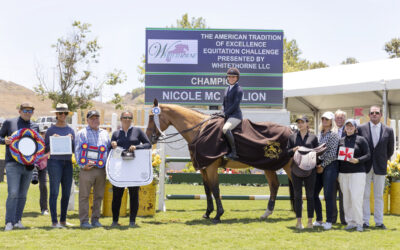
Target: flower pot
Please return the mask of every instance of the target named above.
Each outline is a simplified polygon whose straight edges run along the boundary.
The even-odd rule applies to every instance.
[[[384,214],[388,214],[389,212],[389,207],[388,203],[389,199],[389,188],[387,187],[385,187],[383,197],[384,208],[383,210]],[[373,187],[373,183],[371,182],[370,200],[370,210],[371,214],[374,213],[374,196]]]
[[[390,212],[391,214],[400,215],[400,181],[396,181],[391,183],[390,202]]]
[[[141,186],[139,190],[139,207],[137,216],[153,216],[155,215],[156,201],[156,197],[157,183],[154,179],[153,182],[148,185],[144,186]]]
[[[103,204],[102,211],[102,215],[107,217],[112,216],[112,207],[113,189],[112,184],[107,179],[106,182],[104,190]],[[120,213],[120,217],[126,216],[127,214],[127,203],[128,191],[127,187],[124,191],[123,196],[121,202]]]

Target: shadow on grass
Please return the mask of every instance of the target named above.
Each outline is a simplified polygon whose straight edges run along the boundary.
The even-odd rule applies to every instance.
[[[257,222],[268,223],[277,223],[285,221],[289,221],[293,220],[293,217],[286,217],[284,218],[271,218],[265,219],[255,218],[251,218],[231,219],[223,219],[221,220],[221,224],[248,224]],[[185,224],[188,225],[215,225],[212,221],[212,219],[194,219],[196,220],[186,221]]]
[[[38,217],[43,215],[39,212],[24,212],[23,215],[23,217],[33,217],[35,218]]]
[[[127,225],[123,225],[116,227],[106,226],[95,228],[88,229],[86,228],[82,228],[78,225],[76,226],[71,226],[64,228],[54,228],[50,226],[36,227],[35,228],[44,230],[49,231],[51,231],[56,230],[54,231],[61,230],[80,230],[84,231],[89,230],[87,231],[99,229],[110,230],[128,230],[132,229],[133,230],[141,227],[138,225],[134,226],[136,227],[131,227]],[[31,229],[33,228],[27,228],[23,229],[17,229],[20,230],[24,230]]]

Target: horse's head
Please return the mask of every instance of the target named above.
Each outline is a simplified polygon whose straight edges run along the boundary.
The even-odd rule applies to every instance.
[[[171,123],[170,122],[167,118],[166,113],[165,115],[162,111],[162,107],[159,107],[157,99],[154,99],[154,103],[153,108],[155,107],[159,108],[161,112],[158,114],[154,114],[152,109],[149,115],[148,124],[148,126],[146,130],[146,134],[152,144],[155,144],[160,136],[161,136],[161,134],[156,125],[155,116],[158,116],[160,130],[163,131],[167,129]]]

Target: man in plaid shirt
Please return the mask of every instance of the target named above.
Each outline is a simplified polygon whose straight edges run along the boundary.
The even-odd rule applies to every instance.
[[[78,163],[81,169],[79,176],[79,215],[81,226],[82,228],[103,227],[99,221],[101,208],[101,204],[104,194],[104,189],[106,180],[105,165],[98,167],[91,163],[82,164],[79,158]],[[106,130],[99,128],[100,122],[100,116],[99,112],[95,110],[92,110],[87,113],[87,118],[88,126],[79,131],[76,137],[76,148],[75,152],[78,157],[80,157],[82,150],[82,144],[86,143],[90,146],[105,146],[107,149],[103,158],[105,163],[107,157],[107,153],[110,148],[110,138],[108,133]],[[89,224],[89,196],[92,186],[93,188],[93,207],[91,219],[91,224]]]

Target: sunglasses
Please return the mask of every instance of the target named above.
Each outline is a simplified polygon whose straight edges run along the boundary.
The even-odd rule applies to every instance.
[[[28,113],[31,114],[33,113],[33,110],[29,109],[25,109],[21,111],[26,114]]]
[[[134,118],[130,117],[122,117],[122,119],[128,120],[132,120]]]
[[[70,113],[68,112],[57,112],[57,114],[62,115],[66,115],[66,116]]]
[[[381,113],[376,111],[374,112],[370,112],[370,115],[379,115]]]

